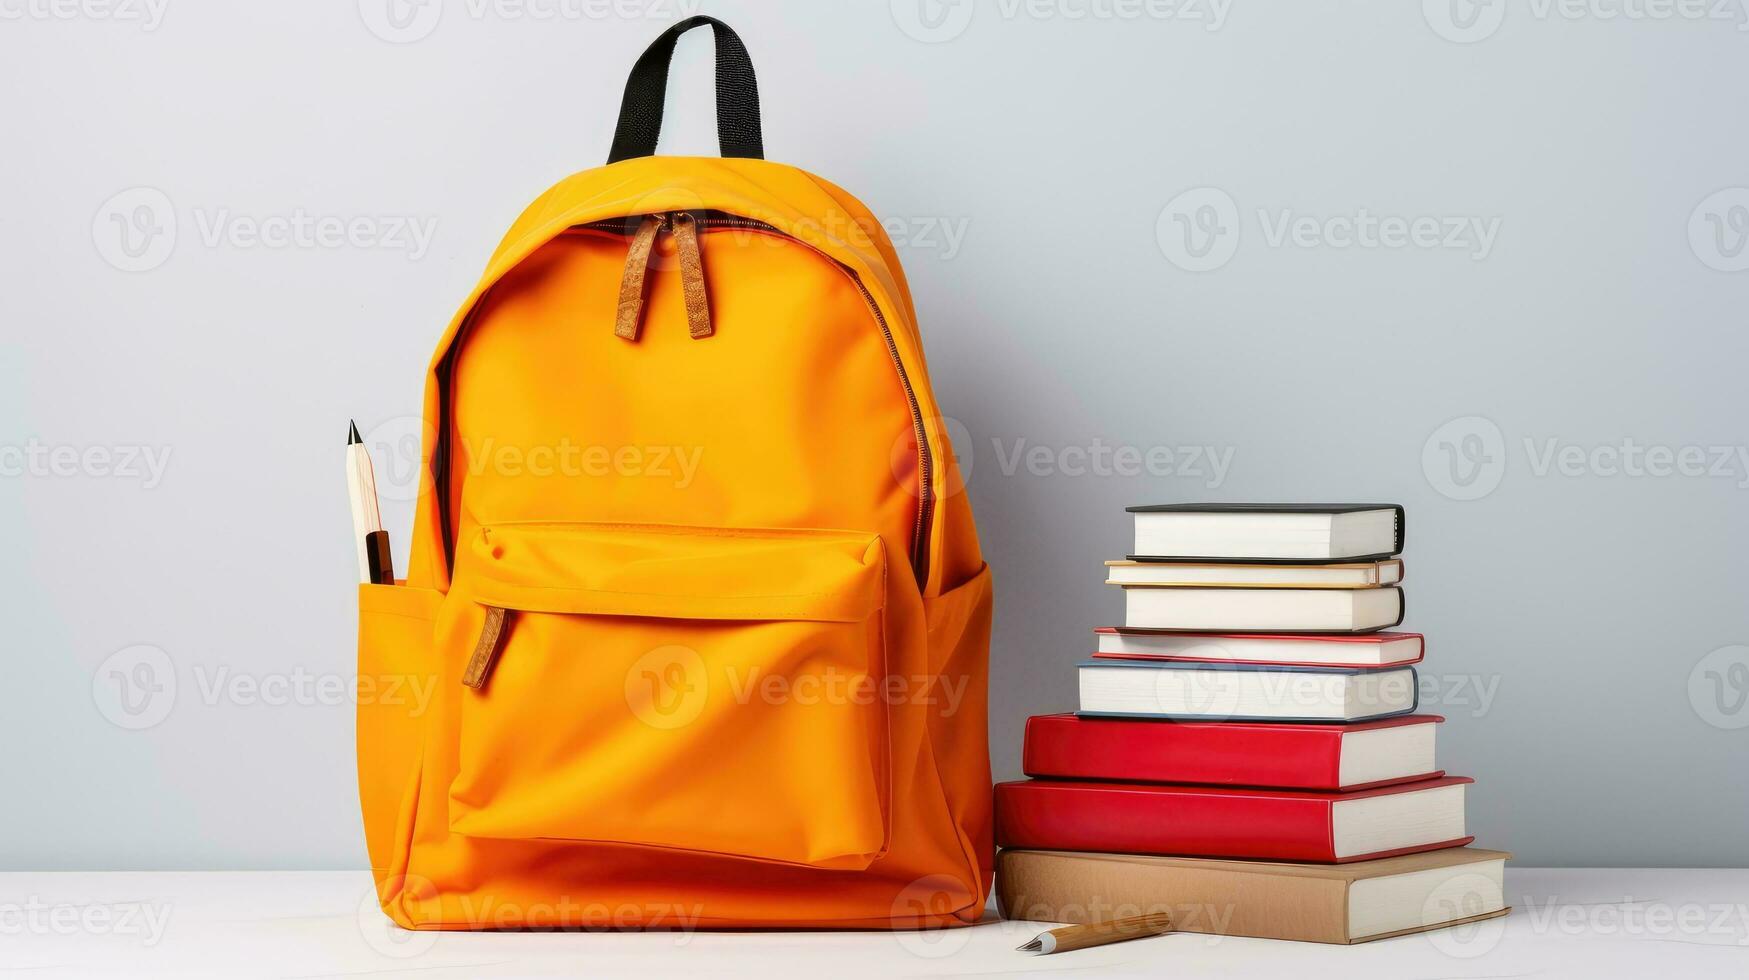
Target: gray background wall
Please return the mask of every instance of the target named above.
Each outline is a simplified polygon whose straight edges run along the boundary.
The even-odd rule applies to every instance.
[[[1749,41],[1743,9],[1631,19],[1591,6],[1086,0],[705,3],[746,36],[762,76],[769,154],[847,185],[893,225],[915,289],[941,403],[964,427],[973,503],[998,586],[991,736],[997,775],[1015,777],[1023,718],[1074,705],[1073,663],[1119,610],[1099,563],[1126,550],[1126,503],[1192,499],[1383,499],[1409,506],[1409,627],[1429,635],[1426,704],[1450,717],[1439,746],[1448,769],[1478,777],[1469,814],[1482,843],[1516,850],[1523,864],[1748,865],[1749,651],[1744,317],[1749,297]],[[546,185],[604,158],[625,69],[683,0],[571,4],[409,6],[392,22],[385,3],[269,4],[144,0],[134,7],[9,8],[1,25],[0,269],[0,586],[7,624],[0,866],[11,868],[328,868],[363,864],[351,760],[352,558],[339,460],[344,423],[354,415],[386,456],[409,431],[429,348],[510,219]],[[708,39],[683,44],[665,150],[712,151]],[[356,222],[351,242],[258,240],[299,215]],[[1085,464],[1102,450],[1156,451],[1141,473]],[[1387,240],[1352,244],[1344,220],[1366,216]],[[400,547],[410,515],[404,492],[389,512]],[[1442,230],[1416,241],[1415,218]]]

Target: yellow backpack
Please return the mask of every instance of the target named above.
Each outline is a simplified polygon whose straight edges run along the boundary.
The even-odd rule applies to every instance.
[[[895,253],[880,224],[857,200],[817,176],[763,159],[757,92],[746,48],[721,21],[695,16],[667,30],[633,67],[609,164],[563,180],[519,217],[439,343],[425,387],[423,471],[406,583],[360,586],[360,697],[357,760],[368,850],[384,912],[406,928],[653,927],[922,927],[976,921],[983,908],[992,869],[986,699],[991,583],[928,378],[912,303]],[[654,157],[670,58],[679,34],[707,23],[715,31],[720,158]]]

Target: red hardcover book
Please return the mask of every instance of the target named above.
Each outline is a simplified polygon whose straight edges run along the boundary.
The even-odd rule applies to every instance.
[[[1025,731],[1023,769],[1029,777],[1202,784],[1330,791],[1351,791],[1433,778],[1443,774],[1434,764],[1435,730],[1444,719],[1434,715],[1410,715],[1356,724],[1317,724],[1171,721],[1150,719],[1082,718],[1070,713],[1029,717]]]
[[[1449,777],[1351,793],[1337,793],[1141,784],[1093,783],[1029,780],[996,785],[996,843],[1005,848],[1109,852],[1321,863],[1345,863],[1458,846],[1472,842],[1464,828],[1464,794],[1469,778]]]

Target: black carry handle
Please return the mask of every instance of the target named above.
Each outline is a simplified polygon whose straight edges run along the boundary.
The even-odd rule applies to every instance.
[[[764,159],[757,85],[751,60],[741,38],[721,20],[699,14],[682,20],[661,34],[634,64],[626,86],[608,163],[654,155],[662,123],[669,68],[678,37],[691,29],[708,24],[713,28],[716,50],[716,106],[720,152],[725,157]]]

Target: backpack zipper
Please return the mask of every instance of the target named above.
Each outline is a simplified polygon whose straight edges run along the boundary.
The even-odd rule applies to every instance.
[[[918,504],[912,537],[913,570],[920,588],[927,585],[929,567],[928,548],[934,497],[931,481],[933,458],[916,390],[907,373],[888,322],[872,294],[854,269],[819,249],[767,223],[717,211],[706,210],[629,216],[624,218],[606,219],[573,226],[572,230],[604,231],[635,238],[650,218],[661,227],[672,227],[675,217],[684,213],[700,231],[716,228],[746,230],[776,235],[804,246],[839,267],[853,282],[877,324],[910,410],[918,453]],[[454,552],[453,533],[449,526],[447,450],[450,384],[453,380],[454,355],[464,338],[458,334],[443,362],[445,381],[439,396],[445,425],[438,435],[439,442],[433,461],[438,473],[438,502],[446,554],[453,570]],[[634,325],[628,340],[637,337]],[[694,337],[702,336],[697,329],[695,320]]]
[[[579,230],[595,230],[635,236],[646,220],[653,218],[671,228],[682,214],[690,216],[700,230],[737,229],[773,234],[801,244],[839,267],[852,281],[876,321],[910,409],[916,440],[919,448],[918,507],[912,542],[914,572],[921,586],[927,583],[928,564],[927,545],[934,501],[931,479],[933,457],[928,443],[927,432],[915,389],[905,369],[889,324],[870,291],[855,270],[813,246],[767,223],[721,212],[708,211],[662,213],[596,221],[573,227]]]

